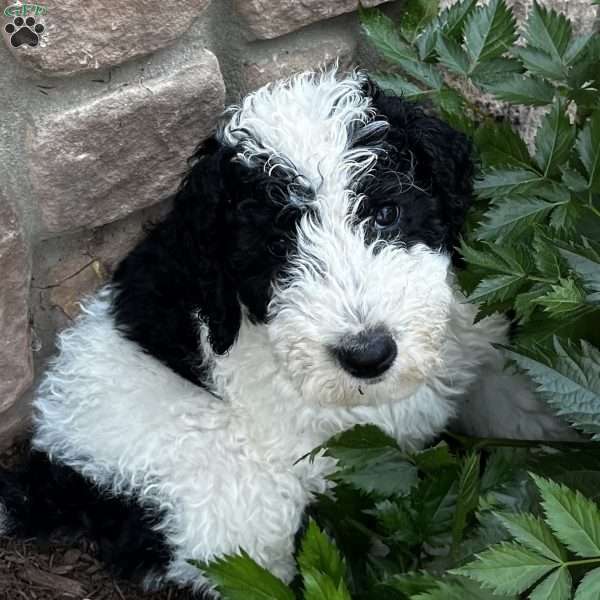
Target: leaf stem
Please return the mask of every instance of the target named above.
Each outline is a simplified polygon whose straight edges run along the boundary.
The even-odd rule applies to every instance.
[[[504,447],[527,448],[550,447],[560,449],[566,449],[593,448],[600,451],[600,444],[597,442],[584,442],[566,441],[564,442],[552,441],[518,439],[488,438],[472,437],[447,431],[444,434],[457,442],[466,448],[473,449],[481,449],[489,447]]]
[[[577,560],[567,561],[563,563],[563,566],[567,566],[568,567],[573,566],[577,566],[589,564],[593,564],[600,563],[600,557],[596,557],[598,558],[593,558]]]

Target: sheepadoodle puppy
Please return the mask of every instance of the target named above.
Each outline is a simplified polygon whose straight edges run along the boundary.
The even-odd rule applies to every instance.
[[[187,559],[209,560],[242,549],[284,581],[294,578],[294,537],[315,494],[327,492],[334,461],[321,455],[313,461],[299,459],[333,435],[357,424],[374,423],[411,450],[432,440],[476,390],[475,405],[484,403],[488,378],[495,396],[515,396],[512,382],[504,385],[500,355],[491,344],[503,340],[506,325],[498,317],[473,323],[476,309],[466,304],[453,283],[452,253],[471,198],[471,146],[464,136],[412,104],[376,90],[360,71],[344,77],[331,72],[305,74],[259,89],[229,111],[213,137],[201,145],[174,201],[174,208],[121,263],[110,284],[83,305],[83,316],[58,338],[59,351],[37,392],[31,458],[21,471],[0,475],[0,533],[35,537],[58,530],[83,531],[97,540],[103,555],[123,571],[143,576],[148,587],[168,581],[201,589],[207,581]],[[505,425],[514,426],[519,416],[505,411]]]

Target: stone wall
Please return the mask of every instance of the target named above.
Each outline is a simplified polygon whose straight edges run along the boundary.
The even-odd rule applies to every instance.
[[[162,216],[194,146],[210,132],[225,105],[272,79],[339,60],[345,68],[358,63],[369,66],[369,53],[360,45],[356,12],[358,0],[141,0],[117,3],[107,0],[39,0],[46,10],[29,11],[37,23],[20,23],[18,15],[0,16],[0,131],[0,447],[9,444],[17,433],[26,430],[33,387],[55,349],[56,332],[69,324],[79,313],[79,300],[105,282],[119,260],[141,236],[144,224]],[[381,5],[387,13],[399,12],[398,2],[387,0],[363,0],[363,5]],[[0,0],[2,12],[17,1]],[[40,42],[30,46],[36,35]]]

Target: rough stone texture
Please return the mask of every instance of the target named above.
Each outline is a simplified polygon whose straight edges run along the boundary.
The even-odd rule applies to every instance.
[[[39,243],[34,250],[31,292],[31,301],[33,328],[33,345],[37,372],[42,371],[47,359],[53,354],[56,333],[68,326],[79,313],[81,299],[91,295],[106,282],[120,261],[134,246],[142,236],[146,226],[159,220],[170,207],[170,202],[163,202],[151,208],[139,211],[122,220],[93,229],[62,237],[49,239]]]
[[[573,29],[575,34],[589,33],[594,29],[595,23],[598,17],[598,6],[592,5],[591,0],[543,0],[541,3],[544,7],[553,9],[562,13],[570,19],[573,24]],[[515,15],[520,24],[524,21],[533,4],[533,0],[507,0],[508,5],[512,7]]]
[[[40,23],[44,25],[45,30],[37,47],[31,47],[26,44],[14,49],[8,42],[8,36],[3,36],[8,46],[19,61],[49,75],[65,75],[117,65],[134,57],[150,53],[171,43],[187,30],[193,21],[209,4],[211,0],[179,0],[176,4],[155,0],[132,0],[116,3],[110,0],[95,0],[88,2],[77,0],[54,1],[42,2],[48,9],[47,14],[38,18]],[[14,0],[4,0],[3,7],[14,4]]]
[[[276,79],[287,77],[297,72],[328,66],[338,61],[341,69],[348,69],[352,64],[356,43],[342,38],[332,36],[332,38],[313,43],[302,48],[287,48],[274,51],[267,56],[261,57],[251,61],[246,61],[243,66],[242,73],[243,91],[250,91]]]
[[[276,0],[234,0],[234,6],[236,11],[242,18],[253,35],[260,39],[271,39],[301,28],[315,22],[331,18],[357,9],[359,5],[359,0]],[[390,0],[362,0],[362,7],[372,7]]]
[[[42,117],[27,132],[28,169],[34,194],[39,204],[44,228],[49,233],[65,232],[82,227],[92,227],[116,220],[138,209],[156,202],[174,192],[186,167],[185,162],[197,144],[210,133],[224,104],[224,86],[215,56],[206,51],[202,58],[163,78],[141,81],[78,107],[61,113]]]
[[[9,437],[19,425],[20,419],[14,417],[14,404],[31,385],[33,374],[30,340],[28,305],[31,264],[27,243],[17,210],[0,191],[0,271],[2,278],[0,289],[0,439]]]

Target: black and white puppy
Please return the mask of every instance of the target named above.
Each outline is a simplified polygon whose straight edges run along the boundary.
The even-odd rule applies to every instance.
[[[261,88],[230,111],[215,135],[198,150],[169,215],[122,261],[111,283],[83,306],[83,316],[59,338],[59,350],[36,396],[32,462],[21,472],[0,476],[0,533],[35,535],[61,527],[87,529],[123,569],[144,571],[149,587],[164,580],[200,588],[207,582],[187,559],[209,560],[242,549],[286,582],[294,577],[294,538],[314,494],[326,492],[334,461],[326,457],[296,461],[334,434],[360,423],[377,424],[406,448],[420,447],[444,428],[471,388],[483,396],[482,375],[501,371],[501,358],[491,344],[503,340],[506,323],[497,317],[474,323],[475,308],[465,303],[452,282],[451,255],[471,197],[471,149],[467,138],[408,102],[377,92],[360,71],[345,77],[329,72],[305,74]]]

